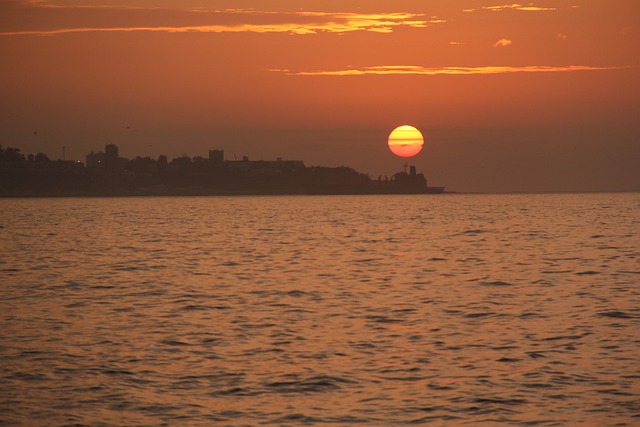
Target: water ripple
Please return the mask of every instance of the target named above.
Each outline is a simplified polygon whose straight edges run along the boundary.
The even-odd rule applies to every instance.
[[[0,251],[0,312],[2,339],[0,346],[0,425],[195,425],[357,425],[528,426],[636,425],[640,411],[639,341],[638,236],[638,194],[594,195],[458,195],[450,197],[253,197],[2,200],[4,214]]]

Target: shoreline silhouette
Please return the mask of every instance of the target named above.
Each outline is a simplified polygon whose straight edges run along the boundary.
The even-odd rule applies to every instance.
[[[372,178],[349,167],[306,166],[303,161],[278,158],[272,161],[252,160],[245,156],[240,160],[225,160],[224,150],[210,150],[207,158],[182,156],[170,160],[163,154],[156,159],[138,156],[132,159],[120,157],[118,147],[109,143],[102,152],[90,152],[86,157],[86,163],[68,160],[51,160],[43,153],[23,155],[18,148],[0,146],[0,197],[82,197],[105,196],[183,196],[225,195],[332,195],[385,194],[444,194],[444,187],[429,187],[425,175],[417,172],[415,166],[387,177]]]

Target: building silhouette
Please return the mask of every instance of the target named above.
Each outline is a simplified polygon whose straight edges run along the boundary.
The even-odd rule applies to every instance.
[[[212,164],[217,165],[221,165],[224,161],[224,152],[225,151],[216,149],[217,150],[209,150],[209,160]]]
[[[105,169],[107,173],[112,174],[117,174],[119,169],[119,164],[118,147],[114,144],[109,144],[105,146],[104,163]]]
[[[297,194],[412,194],[443,193],[444,187],[428,187],[424,175],[411,166],[409,173],[401,172],[395,174],[390,178],[372,180],[368,175],[360,173],[349,167],[335,167],[307,166],[300,160],[284,160],[280,156],[274,160],[250,160],[246,155],[239,160],[226,160],[222,149],[209,150],[207,158],[181,156],[170,161],[163,154],[156,160],[149,157],[120,158],[117,144],[107,144],[103,152],[91,152],[86,155],[86,166],[79,162],[67,161],[49,161],[44,154],[25,156],[17,149],[8,148],[4,150],[0,147],[0,196],[17,195],[105,195],[109,196],[128,195]]]

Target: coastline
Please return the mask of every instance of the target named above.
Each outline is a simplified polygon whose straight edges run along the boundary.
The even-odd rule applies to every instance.
[[[449,191],[444,191],[444,187],[427,187],[426,191],[418,192],[404,191],[335,191],[331,192],[285,191],[209,191],[206,189],[174,189],[167,191],[148,191],[126,192],[76,192],[70,191],[48,192],[30,192],[0,193],[0,199],[27,198],[114,198],[140,197],[214,197],[259,196],[332,196],[343,195],[347,196],[366,195],[425,195],[458,194],[457,192]]]
[[[405,169],[392,175],[374,179],[349,167],[306,166],[303,161],[278,158],[272,161],[250,160],[246,156],[239,160],[225,160],[223,150],[210,150],[207,158],[198,156],[192,158],[185,156],[170,160],[162,154],[157,160],[149,157],[121,158],[116,145],[107,144],[104,152],[90,152],[86,157],[86,165],[80,162],[63,160],[50,160],[42,153],[24,156],[19,149],[8,147],[0,155],[0,197],[115,197],[138,196],[222,196],[245,195],[338,195],[383,194],[444,194],[445,187],[428,186],[424,174],[417,172],[415,166],[405,165]]]

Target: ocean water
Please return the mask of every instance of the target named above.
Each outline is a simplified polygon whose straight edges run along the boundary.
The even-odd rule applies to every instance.
[[[20,199],[0,199],[0,425],[93,426],[403,426],[640,426],[640,194],[585,194],[581,195],[497,195]]]

